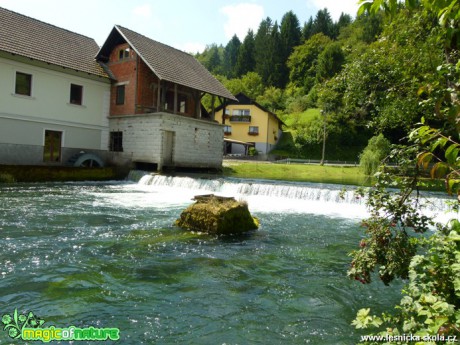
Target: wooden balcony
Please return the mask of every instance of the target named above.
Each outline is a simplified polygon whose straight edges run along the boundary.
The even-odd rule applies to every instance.
[[[251,121],[251,116],[249,115],[237,115],[239,116],[233,115],[235,116],[230,116],[230,122],[235,122],[250,123]]]

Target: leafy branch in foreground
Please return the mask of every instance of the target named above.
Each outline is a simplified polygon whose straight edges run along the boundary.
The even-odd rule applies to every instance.
[[[402,171],[391,171],[384,169],[379,173],[377,186],[369,191],[367,204],[371,211],[370,218],[363,223],[366,227],[366,238],[361,241],[360,248],[352,253],[353,261],[348,275],[365,283],[370,282],[371,272],[378,270],[383,283],[387,284],[397,277],[409,280],[402,292],[403,296],[394,314],[371,315],[368,308],[361,309],[352,324],[357,328],[374,330],[374,335],[395,336],[410,334],[419,338],[415,344],[436,344],[460,338],[460,223],[459,219],[460,189],[460,142],[459,138],[460,122],[460,69],[458,45],[460,41],[459,16],[460,4],[459,0],[414,1],[406,0],[404,5],[409,8],[420,8],[428,14],[435,14],[439,20],[434,29],[439,30],[439,39],[445,42],[447,64],[437,67],[438,81],[420,89],[419,96],[425,97],[420,103],[420,107],[430,107],[436,116],[435,125],[422,122],[409,135],[409,146],[402,147],[392,152]],[[423,175],[444,180],[447,194],[457,197],[447,203],[453,218],[446,223],[436,223],[422,214],[420,210],[422,200],[418,191],[423,184]],[[361,0],[361,11],[375,12],[382,8],[393,15],[400,5],[395,0]],[[429,237],[417,235],[427,231],[431,225],[437,229]],[[402,339],[397,344],[409,344],[412,340]],[[398,191],[390,190],[398,187]]]

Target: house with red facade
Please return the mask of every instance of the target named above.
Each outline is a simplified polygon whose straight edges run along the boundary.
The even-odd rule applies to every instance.
[[[208,113],[201,104],[202,97],[207,93],[222,103],[226,100],[236,100],[234,96],[219,82],[191,55],[153,40],[117,24],[113,29],[95,58],[105,69],[112,79],[111,88],[109,126],[109,159],[116,164],[136,164],[142,166],[148,164],[160,169],[168,167],[220,168],[222,163],[223,147],[223,126],[213,119],[214,110]]]

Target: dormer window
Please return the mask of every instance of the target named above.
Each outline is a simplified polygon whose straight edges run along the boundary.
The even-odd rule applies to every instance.
[[[119,52],[119,60],[121,60],[129,58],[130,54],[130,49],[128,48],[124,48],[126,49],[121,49]]]

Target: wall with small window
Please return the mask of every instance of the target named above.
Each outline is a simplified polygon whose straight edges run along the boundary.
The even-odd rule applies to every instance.
[[[108,64],[110,70],[116,79],[111,88],[110,115],[120,115],[133,114],[135,113],[136,93],[136,88],[138,69],[137,55],[134,50],[131,49],[128,44],[124,43],[116,46],[111,53]]]
[[[179,115],[162,113],[153,116],[145,115],[121,116],[114,116],[110,118],[110,131],[112,140],[111,156],[114,163],[139,162],[156,164],[160,166],[215,168],[222,168],[223,132],[220,124],[204,120],[200,120]],[[116,151],[117,147],[123,151]]]
[[[47,68],[47,64],[36,62],[28,64],[28,61],[18,57],[14,59],[0,58],[0,114],[14,114],[35,119],[40,118],[47,121],[58,121],[71,122],[75,124],[94,125],[98,126],[103,123],[107,108],[105,101],[106,94],[110,91],[110,82],[108,78],[90,78],[87,73],[79,73],[61,68],[57,70],[51,68]]]
[[[82,150],[97,152],[101,150],[107,150],[110,85],[110,79],[97,77],[75,71],[69,70],[16,56],[10,58],[0,57],[0,162],[6,164],[43,164],[48,162],[63,164],[71,155]],[[47,142],[45,139],[45,131],[62,132],[60,151],[56,140],[52,140],[49,133]],[[44,150],[48,150],[48,155],[44,155]]]

